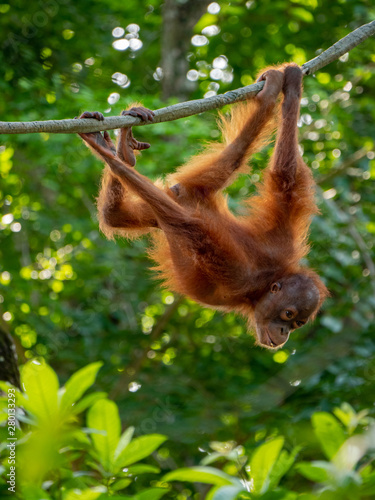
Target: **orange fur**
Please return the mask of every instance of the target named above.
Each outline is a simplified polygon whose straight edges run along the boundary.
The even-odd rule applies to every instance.
[[[300,260],[307,254],[309,247],[307,241],[311,217],[318,212],[314,199],[314,182],[310,171],[298,153],[297,128],[302,75],[296,65],[283,65],[279,70],[269,69],[260,77],[267,82],[262,90],[254,100],[234,106],[229,117],[220,116],[223,143],[212,144],[169,177],[163,186],[160,180],[153,184],[102,144],[97,145],[90,137],[83,137],[108,165],[104,171],[98,203],[100,228],[109,239],[117,235],[133,238],[149,232],[154,243],[148,254],[156,263],[155,270],[168,288],[188,296],[205,305],[226,311],[234,310],[252,319],[258,303],[269,293],[271,284],[298,275],[300,280],[290,279],[291,287],[311,282],[313,302],[318,304],[310,316],[314,316],[328,293],[324,285],[312,270],[301,267]],[[281,122],[274,153],[257,195],[245,201],[247,215],[237,218],[230,212],[222,190],[232,182],[237,174],[246,170],[249,157],[268,142],[278,122]],[[278,102],[278,94],[282,88],[284,95],[281,107]]]

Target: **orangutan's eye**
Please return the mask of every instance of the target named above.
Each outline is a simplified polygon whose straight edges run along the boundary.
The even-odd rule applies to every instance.
[[[297,311],[293,309],[287,309],[282,312],[280,316],[283,321],[288,321],[296,317],[297,313]]]

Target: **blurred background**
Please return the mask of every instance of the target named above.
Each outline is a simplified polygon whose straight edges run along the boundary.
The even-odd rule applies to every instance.
[[[197,464],[211,441],[234,441],[252,448],[267,435],[282,433],[289,443],[304,441],[306,459],[318,454],[307,430],[312,412],[329,411],[347,401],[357,410],[373,408],[375,373],[375,246],[375,42],[372,38],[304,81],[299,135],[304,159],[312,169],[318,185],[318,202],[321,213],[312,223],[309,263],[323,278],[331,293],[316,321],[292,334],[285,348],[274,353],[255,346],[242,318],[209,310],[160,288],[154,279],[146,253],[147,238],[135,241],[106,241],[98,230],[95,203],[102,166],[74,134],[1,135],[0,140],[0,301],[1,330],[12,333],[22,363],[35,357],[45,359],[57,372],[62,382],[88,362],[104,361],[95,389],[108,392],[119,406],[123,426],[134,425],[137,433],[165,433],[170,439],[158,452],[172,467]],[[72,118],[89,109],[115,116],[136,100],[153,110],[180,101],[210,96],[253,83],[258,72],[265,66],[290,61],[303,64],[357,27],[374,19],[375,8],[371,0],[283,0],[275,1],[137,0],[53,0],[37,3],[16,0],[0,4],[0,116],[5,122]],[[190,118],[135,129],[136,137],[153,145],[138,161],[138,170],[152,179],[170,173],[210,140],[220,140],[214,111]],[[237,212],[241,199],[254,193],[271,152],[269,148],[254,156],[250,175],[240,177],[228,190],[230,207]]]

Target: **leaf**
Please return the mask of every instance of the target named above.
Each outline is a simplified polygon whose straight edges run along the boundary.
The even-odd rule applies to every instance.
[[[200,33],[202,29],[217,22],[217,16],[209,13],[205,13],[200,19],[196,25],[194,30],[196,33]]]
[[[310,12],[305,9],[300,7],[295,7],[297,8],[292,8],[291,11],[292,15],[302,21],[310,23],[314,21],[314,17],[311,12]]]
[[[72,413],[74,414],[78,414],[82,412],[99,400],[104,399],[107,397],[107,393],[103,392],[95,392],[84,397],[76,404],[72,407]]]
[[[363,483],[360,488],[360,491],[363,496],[364,497],[368,496],[371,497],[371,495],[375,495],[375,472],[373,472],[373,473],[363,479]]]
[[[250,461],[250,473],[254,483],[253,486],[253,491],[259,494],[264,493],[268,490],[271,472],[277,460],[284,443],[284,438],[280,436],[259,446],[254,452]]]
[[[165,489],[159,488],[149,488],[134,496],[134,500],[157,500],[159,499],[167,493],[168,493],[169,489],[163,488]]]
[[[28,484],[27,486],[23,487],[23,498],[27,498],[27,500],[54,500],[45,490],[40,487],[38,487],[35,485]],[[9,497],[4,494],[2,496],[6,498]]]
[[[295,469],[303,476],[311,481],[318,483],[322,483],[328,480],[328,474],[325,469],[308,462],[301,462],[295,465]]]
[[[228,485],[229,486],[224,486],[219,488],[214,491],[212,496],[210,497],[206,496],[207,500],[234,500],[240,492],[246,491],[244,487],[241,484],[240,486]]]
[[[93,433],[91,436],[94,446],[94,447],[98,453],[98,457],[105,470],[109,472],[116,472],[113,467],[114,461],[114,453],[118,444],[121,429],[121,425],[118,408],[114,402],[107,399],[103,399],[96,402],[89,410],[87,418],[87,423],[89,427],[100,431],[104,431],[106,435]]]
[[[129,474],[136,475],[148,473],[152,473],[155,474],[160,472],[159,468],[155,466],[147,464],[140,464],[128,467],[126,473]]]
[[[228,487],[226,486],[214,486],[211,488],[210,489],[205,498],[205,500],[212,500],[214,494],[222,488]]]
[[[342,407],[334,408],[333,412],[336,417],[348,428],[352,419],[355,414],[355,413],[352,407],[348,404],[345,404],[345,403],[340,406]]]
[[[135,428],[132,426],[125,430],[120,439],[116,448],[114,455],[115,460],[117,460],[120,455],[130,442],[133,436]]]
[[[44,362],[32,361],[25,364],[22,370],[21,381],[21,386],[25,393],[26,397],[23,401],[25,408],[40,421],[50,423],[54,421],[58,412],[58,393],[59,385],[57,376],[53,369]]]
[[[111,488],[116,491],[119,491],[127,487],[133,481],[130,479],[125,478],[123,479],[118,480],[111,484]]]
[[[86,366],[74,373],[66,383],[64,387],[65,391],[62,395],[61,399],[60,408],[64,411],[68,411],[72,409],[72,405],[81,398],[85,391],[95,382],[96,376],[103,363],[101,362],[96,362]]]
[[[223,453],[216,452],[212,452],[214,453],[211,453],[202,459],[200,463],[203,465],[208,465],[218,460],[219,459],[224,457]]]
[[[362,423],[367,423],[366,418],[369,412],[368,410],[363,410],[358,413],[356,413],[352,406],[348,403],[342,403],[341,407],[337,408],[333,410],[334,415],[341,421],[348,430],[349,434],[353,433],[356,428],[361,421],[364,420]]]
[[[290,454],[286,450],[282,450],[275,464],[270,473],[269,480],[270,482],[269,489],[272,490],[277,487],[282,477],[286,474],[293,464],[296,456],[299,452],[301,448],[299,447],[295,447]]]
[[[318,412],[312,415],[312,424],[316,435],[319,441],[323,451],[329,460],[333,457],[344,442],[346,437],[343,429],[334,416],[325,412]]]
[[[196,466],[198,467],[182,468],[168,473],[163,477],[163,481],[179,481],[196,482],[221,486],[238,484],[239,480],[217,469],[210,467]]]
[[[318,0],[292,0],[293,3],[298,3],[309,7],[313,9],[315,9],[318,5]]]
[[[12,390],[13,388],[15,393],[20,392],[19,389],[14,386],[9,382],[2,380],[0,380],[0,390],[6,394],[11,387]]]
[[[166,441],[167,437],[159,434],[151,434],[136,438],[123,450],[116,460],[116,466],[121,467],[121,468],[139,461],[148,456],[156,450],[162,443]]]
[[[64,496],[64,500],[95,500],[99,498],[103,493],[103,487],[97,487],[99,488],[85,489],[86,490],[75,489],[68,491]]]
[[[72,441],[76,441],[77,443],[75,443],[77,447],[77,444],[78,444],[80,448],[83,446],[87,447],[87,448],[91,446],[91,444],[90,440],[85,432],[85,429],[81,428],[83,429],[76,429],[69,433],[70,439]]]
[[[16,401],[17,406],[24,406],[25,398],[24,394],[16,387],[9,382],[5,382],[4,380],[0,380],[0,393],[3,392],[4,394],[8,394],[9,389],[13,389],[15,390],[10,393],[15,395]],[[4,400],[5,402],[5,397]]]

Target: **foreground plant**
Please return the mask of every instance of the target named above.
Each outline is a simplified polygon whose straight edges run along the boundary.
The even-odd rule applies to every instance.
[[[115,494],[131,485],[138,475],[148,473],[160,473],[157,466],[136,463],[152,454],[166,439],[164,435],[154,434],[142,436],[133,439],[134,427],[130,427],[121,434],[121,423],[117,406],[114,402],[106,399],[106,393],[98,392],[83,396],[94,382],[102,363],[93,363],[78,371],[60,389],[56,373],[45,362],[31,361],[24,366],[21,375],[21,385],[23,392],[16,390],[18,409],[17,417],[23,428],[18,431],[17,450],[17,469],[16,494],[18,498],[33,500],[61,498],[65,500],[72,500],[76,498],[92,500]],[[137,495],[127,498],[156,500],[166,493],[166,489],[153,488],[145,489]],[[8,470],[6,442],[4,439],[0,449],[5,458],[3,470],[5,479]],[[87,427],[81,427],[79,416],[87,409]],[[0,485],[0,492],[8,493],[7,485],[4,480]],[[6,393],[10,386],[2,382],[0,388]],[[6,421],[6,413],[2,413],[2,420]],[[2,398],[3,408],[7,398]]]
[[[157,500],[163,497],[180,500],[195,498],[210,500],[259,499],[268,500],[372,500],[375,496],[375,471],[372,462],[375,456],[375,427],[367,411],[356,412],[348,403],[335,409],[333,414],[318,411],[312,415],[312,428],[325,460],[303,461],[296,462],[303,446],[296,446],[290,451],[286,451],[284,436],[274,436],[262,443],[250,453],[246,454],[246,449],[231,442],[214,442],[210,444],[212,451],[202,461],[200,466],[177,469],[166,474],[151,463],[139,463],[158,449],[166,440],[166,436],[155,434],[133,437],[135,427],[129,427],[122,432],[118,408],[102,391],[84,395],[92,385],[102,364],[93,363],[78,371],[60,388],[56,372],[44,362],[32,361],[23,366],[21,377],[22,392],[6,383],[0,381],[0,390],[16,394],[18,426],[16,436],[16,493],[10,491],[8,481],[10,472],[7,418],[7,396],[0,397],[0,451],[2,459],[0,486],[0,496],[31,500],[107,500],[114,498],[121,500]],[[174,482],[212,484],[208,491],[198,486],[199,495],[192,492],[197,488],[175,487]],[[81,423],[83,412],[86,412],[86,426]],[[306,478],[306,483],[301,483],[297,476]]]
[[[239,499],[290,500],[298,499],[309,500],[319,499],[324,500],[372,500],[375,494],[375,470],[371,463],[375,455],[375,427],[366,410],[357,414],[349,404],[345,404],[340,408],[335,408],[334,415],[324,412],[318,412],[312,415],[312,423],[315,435],[327,460],[296,463],[293,469],[315,484],[313,493],[301,494],[280,486],[280,482],[292,467],[302,447],[295,447],[289,454],[284,448],[284,438],[280,436],[267,441],[254,450],[250,458],[245,456],[242,447],[237,447],[231,443],[211,443],[212,453],[202,460],[202,466],[174,470],[163,477],[164,481],[177,481],[213,484],[205,500],[230,500]],[[236,465],[237,475],[232,475],[207,465],[219,460]],[[365,426],[363,431],[359,426]]]

